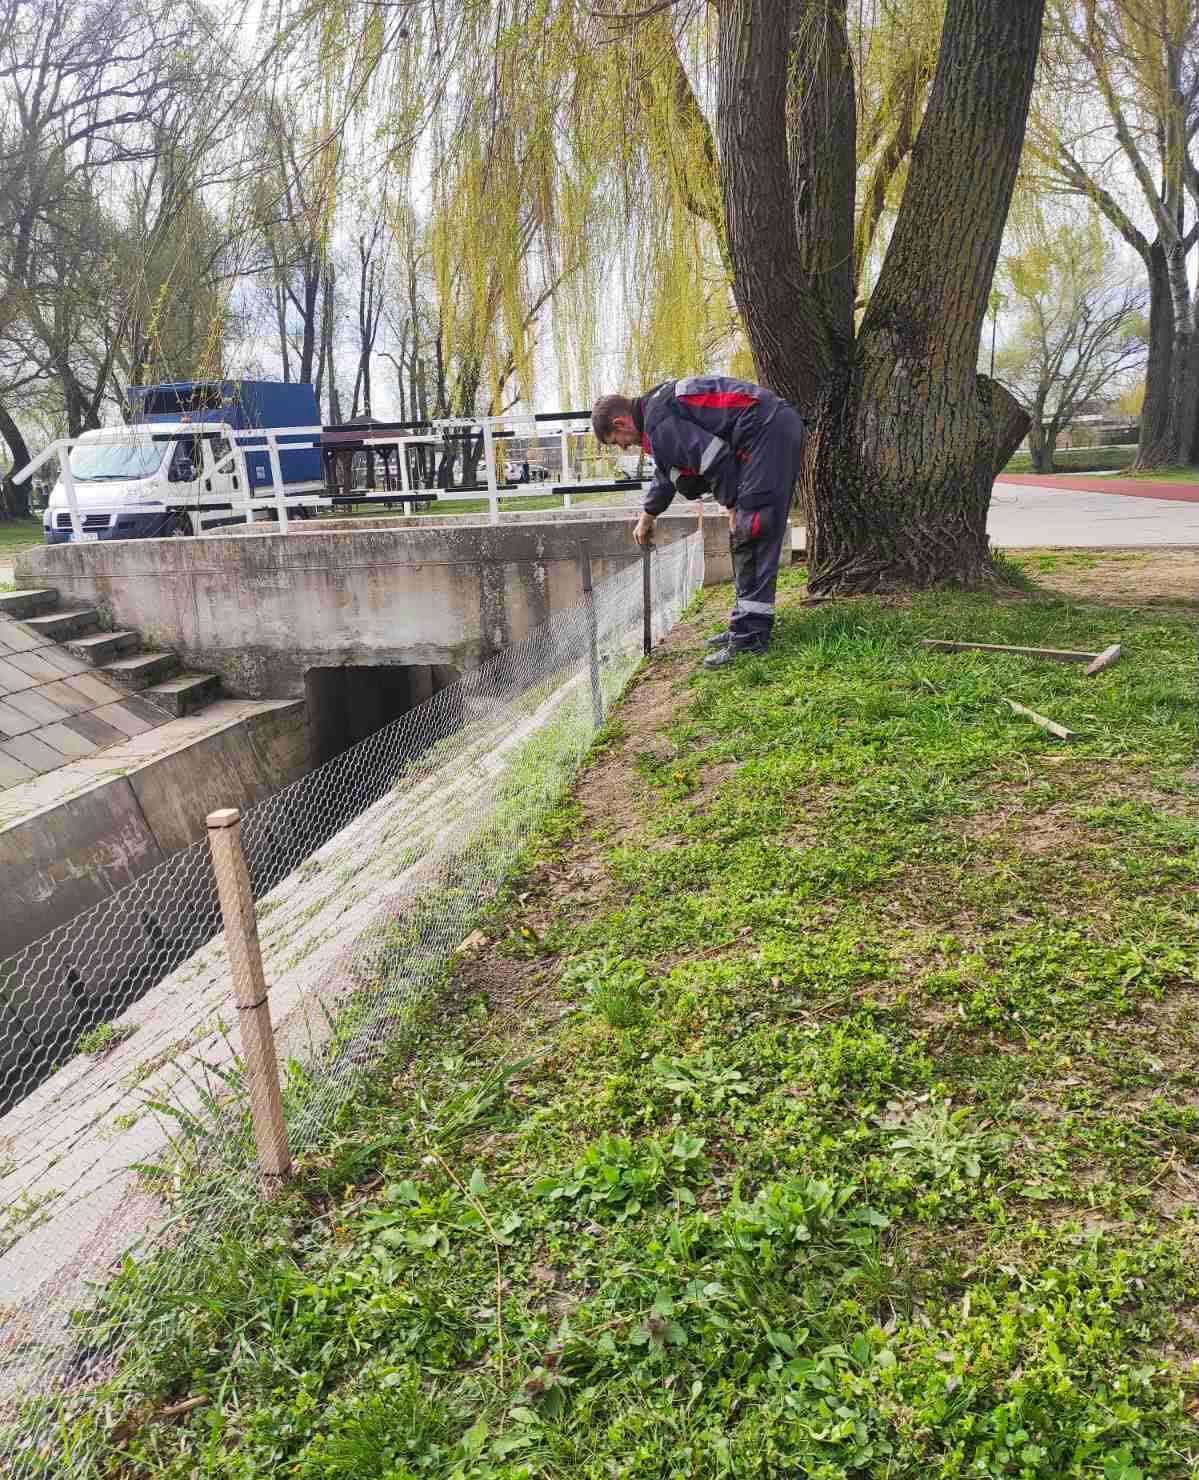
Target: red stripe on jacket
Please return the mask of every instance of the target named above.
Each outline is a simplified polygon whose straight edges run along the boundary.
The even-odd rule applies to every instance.
[[[744,409],[757,403],[757,398],[739,391],[726,391],[724,392],[708,392],[682,395],[678,397],[679,401],[696,406],[724,409]]]

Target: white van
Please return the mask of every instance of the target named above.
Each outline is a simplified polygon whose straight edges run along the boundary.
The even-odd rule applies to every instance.
[[[269,511],[274,503],[267,452],[256,447],[239,454],[225,435],[203,434],[197,424],[153,422],[125,429],[102,429],[83,433],[68,454],[81,520],[83,541],[190,536],[215,527],[244,521],[249,503]],[[42,519],[46,544],[68,543],[75,538],[68,499],[61,477],[53,487]],[[303,517],[317,506],[324,486],[315,480],[286,483],[288,510]]]

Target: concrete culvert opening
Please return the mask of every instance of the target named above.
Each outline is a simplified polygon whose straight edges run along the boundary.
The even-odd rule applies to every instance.
[[[351,666],[309,669],[305,676],[312,764],[318,767],[374,734],[458,680],[460,674],[452,667],[434,664]]]

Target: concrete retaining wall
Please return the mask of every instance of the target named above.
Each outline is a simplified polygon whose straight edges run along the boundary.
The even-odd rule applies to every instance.
[[[468,672],[486,656],[520,639],[581,596],[580,541],[589,541],[595,582],[639,559],[629,512],[581,511],[506,515],[496,527],[470,515],[435,524],[429,517],[294,521],[286,536],[262,524],[220,536],[41,547],[19,557],[17,578],[25,584],[58,587],[65,600],[93,603],[113,625],[135,627],[148,643],[177,651],[187,664],[220,674],[229,693],[257,697],[302,697],[307,670],[341,665],[438,664]],[[663,546],[695,531],[693,512],[659,520],[658,539]],[[720,517],[707,519],[709,540],[728,565],[726,525]]]
[[[0,913],[0,960],[5,959],[204,835],[206,813],[220,806],[248,806],[304,774],[308,767],[308,740],[305,705],[286,703],[243,714],[244,706],[231,702],[195,718],[213,724],[209,733],[179,740],[140,763],[132,755],[123,769],[116,764],[70,795],[0,830],[0,895],[6,906]]]

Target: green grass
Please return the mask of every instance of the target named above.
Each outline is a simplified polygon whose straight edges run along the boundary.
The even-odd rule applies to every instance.
[[[444,500],[414,508],[414,515],[442,518],[452,515],[486,512],[491,505],[486,497],[467,499]],[[563,508],[562,496],[558,494],[501,497],[501,507],[506,512],[514,512]],[[321,517],[335,518],[403,516],[402,502],[397,494],[396,507],[389,509],[380,504],[349,509],[333,509],[322,513]],[[609,503],[616,495],[610,491],[590,494],[573,494],[572,507]],[[630,483],[630,491],[634,491],[638,485]]]
[[[64,1430],[73,1476],[409,1480],[413,1477],[848,1477],[1180,1480],[1199,1472],[1195,1186],[1199,1184],[1193,626],[1171,615],[1085,607],[1046,593],[801,605],[802,577],[783,578],[781,631],[769,655],[711,676],[696,670],[700,639],[724,614],[727,592],[709,592],[689,649],[659,653],[596,757],[601,771],[548,818],[541,841],[481,924],[491,940],[371,1077],[286,1195],[172,1264],[170,1254],[126,1267],[82,1334],[101,1350],[113,1322],[133,1331],[123,1368]],[[1099,650],[1118,637],[1125,656],[1094,680],[1072,665],[920,649],[924,636]],[[1080,732],[1065,746],[1006,710],[1010,696]],[[193,1396],[208,1400],[176,1422],[153,1421],[163,1405]],[[652,701],[660,728],[638,731],[638,714]],[[664,676],[677,687],[673,714],[662,710]]]
[[[102,1057],[133,1035],[136,1031],[136,1025],[104,1022],[84,1032],[77,1041],[75,1047],[76,1053],[97,1058]]]
[[[0,561],[8,562],[18,552],[31,546],[40,545],[43,541],[43,527],[39,517],[32,517],[12,520],[0,520]]]
[[[1120,471],[1130,468],[1135,458],[1136,448],[1084,448],[1059,450],[1055,455],[1055,474]],[[1150,479],[1166,482],[1199,483],[1199,466],[1166,468],[1151,472],[1137,472],[1134,476],[1138,479]],[[1017,452],[1003,469],[1006,474],[1030,473],[1034,470],[1031,457],[1027,452]]]
[[[1055,455],[1055,471],[1060,473],[1122,470],[1129,467],[1135,458],[1136,450],[1133,446],[1116,448],[1093,448],[1059,449]],[[1026,452],[1016,452],[1003,471],[1008,474],[1033,472],[1032,456]]]
[[[1136,475],[1138,479],[1156,480],[1171,482],[1199,484],[1199,466],[1191,466],[1160,469],[1152,472],[1143,472]]]

